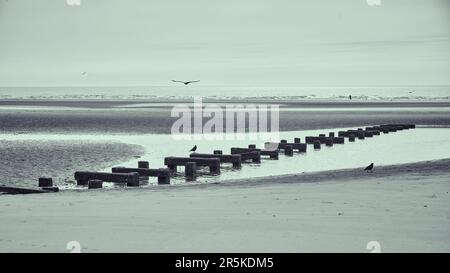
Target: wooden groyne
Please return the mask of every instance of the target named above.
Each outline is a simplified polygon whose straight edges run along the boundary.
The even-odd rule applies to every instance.
[[[130,187],[138,187],[143,179],[147,179],[147,183],[149,177],[157,177],[158,184],[170,184],[171,178],[175,175],[178,166],[184,167],[184,174],[187,181],[195,181],[198,176],[202,174],[197,171],[202,167],[208,167],[210,173],[217,175],[221,173],[221,163],[230,163],[235,168],[241,168],[243,163],[250,161],[253,163],[261,163],[261,157],[268,157],[271,159],[279,159],[280,152],[290,157],[294,156],[295,152],[306,153],[310,144],[315,151],[320,151],[323,145],[327,146],[330,150],[335,144],[346,144],[346,138],[348,142],[353,142],[379,136],[399,131],[413,129],[417,126],[413,124],[383,124],[369,127],[353,129],[324,133],[317,136],[305,136],[305,143],[301,143],[301,138],[295,137],[292,143],[285,139],[277,143],[273,143],[269,142],[265,143],[265,149],[258,149],[256,144],[249,144],[248,148],[234,147],[230,148],[230,154],[224,154],[222,150],[214,150],[213,153],[193,153],[186,157],[164,157],[164,164],[168,168],[150,168],[149,161],[139,161],[137,168],[121,167],[116,167],[112,168],[111,173],[105,172],[96,172],[80,171],[73,173],[78,186],[86,186],[90,189],[98,189],[102,188],[104,182],[123,183]],[[54,186],[54,180],[50,177],[41,177],[38,181],[38,188],[27,188],[0,186],[0,193],[11,194],[24,194],[58,192],[59,188]]]
[[[222,154],[207,154],[197,153],[194,153],[190,154],[190,157],[203,158],[218,158],[220,161],[220,163],[231,163],[234,168],[241,168],[242,162],[242,158],[241,154],[232,154],[228,155]]]
[[[271,150],[252,148],[244,148],[235,147],[231,148],[231,154],[243,154],[253,152],[259,152],[261,159],[261,156],[269,156],[270,159],[279,159],[279,151],[277,150]],[[248,161],[248,156],[247,159]]]
[[[117,173],[95,172],[84,172],[75,172],[74,177],[77,182],[77,185],[87,186],[90,180],[100,180],[104,182],[122,183],[126,183],[129,187],[135,187],[139,186],[139,173],[135,172],[129,173]]]
[[[234,147],[230,149],[230,153],[233,155],[237,154],[241,155],[242,162],[244,162],[250,160],[253,162],[251,163],[261,163],[261,151],[260,149],[250,148],[242,148]]]
[[[133,168],[119,167],[115,167],[113,168],[112,169],[112,173],[119,173],[123,174],[130,173],[138,173],[140,177],[157,177],[158,184],[170,184],[170,170],[166,168],[153,169],[147,168]],[[143,166],[149,166],[147,165],[140,165]]]
[[[194,162],[200,167],[209,167],[210,173],[213,174],[220,174],[220,159],[218,158],[211,158],[189,157],[166,157],[164,160],[164,165],[165,165],[172,171],[176,171],[177,166],[183,166],[183,167],[189,162]]]

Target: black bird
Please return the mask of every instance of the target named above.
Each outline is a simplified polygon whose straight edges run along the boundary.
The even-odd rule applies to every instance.
[[[197,149],[197,145],[196,145],[188,152],[195,152]]]
[[[372,163],[364,169],[366,172],[373,172],[374,163]]]
[[[200,82],[200,80],[192,81],[186,81],[188,82],[182,81],[172,80],[172,82],[184,83],[182,84],[187,85],[191,83]]]
[[[352,100],[352,96],[350,95],[349,94],[349,99]]]

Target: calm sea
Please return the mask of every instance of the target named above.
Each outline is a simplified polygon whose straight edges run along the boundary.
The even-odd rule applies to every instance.
[[[450,86],[398,86],[392,87],[380,86],[362,87],[364,86],[340,87],[232,87],[202,86],[201,83],[185,86],[148,86],[139,87],[135,86],[131,87],[0,87],[0,99],[189,99],[193,97],[200,97],[214,99],[252,99],[252,98],[280,100],[287,99],[295,100],[314,99],[338,99],[347,100],[351,94],[353,99],[368,100],[450,100]]]

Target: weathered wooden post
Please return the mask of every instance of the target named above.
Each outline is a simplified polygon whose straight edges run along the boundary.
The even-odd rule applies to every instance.
[[[297,144],[301,143],[301,139],[299,138],[294,138],[294,143],[298,143]]]
[[[285,145],[284,147],[284,151],[286,156],[293,156],[293,146],[291,145]]]
[[[147,161],[139,161],[138,164],[138,168],[149,169],[149,162]],[[139,180],[140,179],[143,183],[148,183],[149,179],[149,176],[140,176]]]
[[[170,176],[168,175],[164,176],[159,176],[157,177],[158,183],[158,185],[166,184],[170,184]]]
[[[373,137],[373,132],[371,131],[365,131],[364,134],[365,137],[370,137],[368,138]]]
[[[279,142],[281,143],[287,143],[287,140],[284,139]]]
[[[326,135],[324,134],[319,134],[319,137],[326,137]]]
[[[358,130],[357,135],[359,140],[360,139],[364,139],[365,137],[364,131]]]
[[[349,134],[348,139],[349,137],[349,142],[355,142],[355,135],[353,134]]]
[[[221,150],[214,150],[213,154],[218,155],[222,155],[223,153],[223,151]]]
[[[249,147],[247,148],[252,149],[256,149],[256,145],[255,144],[251,144],[247,146]]]
[[[52,178],[48,177],[42,177],[38,179],[38,186],[42,188],[47,187],[53,187],[53,183]]]
[[[331,138],[335,137],[335,133],[333,132],[329,132],[329,137]]]
[[[212,174],[220,174],[220,160],[219,163],[216,165],[210,165],[209,167],[211,175]]]
[[[333,138],[329,137],[330,138],[326,138],[325,141],[325,145],[328,146],[333,146]]]
[[[98,180],[94,179],[95,180],[89,180],[88,183],[88,189],[98,189],[103,187],[103,182],[102,180]]]
[[[333,143],[338,144],[344,144],[345,142],[345,138],[343,137],[334,137],[332,138],[333,142]]]
[[[138,168],[144,168],[148,169],[149,167],[149,162],[147,161],[139,161],[138,164]]]
[[[187,181],[194,181],[196,180],[197,172],[197,166],[196,162],[187,162],[185,165],[185,176]]]
[[[130,187],[139,187],[140,185],[139,177],[139,173],[135,172],[131,173],[130,174],[136,177],[138,178],[136,179],[131,179],[127,181],[127,186]]]
[[[316,150],[320,150],[321,148],[321,142],[319,141],[314,141],[314,149]]]

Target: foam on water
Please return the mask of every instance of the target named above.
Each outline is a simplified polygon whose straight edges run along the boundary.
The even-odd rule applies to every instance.
[[[205,86],[198,84],[190,86],[154,86],[140,87],[136,86],[120,87],[0,87],[0,99],[84,99],[139,100],[145,99],[156,100],[186,100],[195,97],[202,97],[206,99],[227,99],[231,100],[238,99],[293,100],[318,99],[348,100],[350,94],[354,100],[450,100],[450,86],[444,86],[375,86],[367,87],[361,86],[341,87],[293,87],[289,86],[281,87],[267,87]]]

